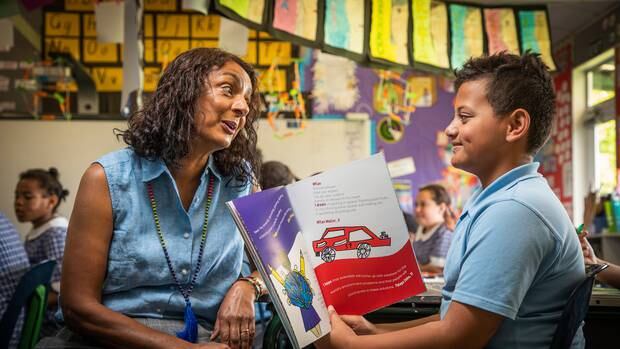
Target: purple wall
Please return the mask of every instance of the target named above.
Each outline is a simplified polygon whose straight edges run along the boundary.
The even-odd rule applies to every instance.
[[[450,121],[453,114],[453,104],[454,93],[444,91],[437,83],[437,102],[431,107],[418,107],[415,112],[411,114],[411,123],[405,127],[405,135],[398,143],[385,143],[377,135],[376,140],[377,150],[383,150],[388,161],[396,160],[406,157],[413,156],[416,168],[416,173],[398,178],[411,180],[412,186],[412,195],[416,195],[418,187],[442,179],[442,171],[446,166],[440,157],[436,144],[436,135],[438,131],[443,131]],[[374,70],[363,67],[358,67],[356,73],[360,95],[360,99],[351,110],[329,110],[328,114],[332,117],[339,114],[343,115],[347,112],[365,112],[371,115],[372,120],[378,121],[387,115],[377,113],[373,107],[373,88],[379,81],[379,77]],[[313,78],[306,78],[306,86],[311,82]],[[403,77],[408,77],[411,73],[404,73]]]

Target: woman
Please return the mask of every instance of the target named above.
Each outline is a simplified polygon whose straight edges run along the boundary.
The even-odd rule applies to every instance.
[[[418,227],[413,238],[413,246],[421,271],[434,274],[442,273],[445,264],[445,260],[453,235],[452,230],[445,224],[446,216],[452,215],[450,208],[450,197],[446,190],[443,186],[436,184],[431,184],[421,188],[416,198],[414,211],[416,220]]]
[[[129,348],[146,347],[152,348],[231,347],[250,348],[254,334],[254,301],[263,291],[257,278],[239,279],[243,258],[243,243],[225,206],[226,201],[248,194],[256,184],[252,169],[257,169],[255,123],[259,112],[257,79],[253,68],[235,56],[217,49],[197,48],[181,54],[167,67],[160,80],[156,91],[144,108],[129,119],[129,129],[119,134],[130,147],[104,156],[88,168],[81,181],[68,231],[63,271],[61,305],[65,321],[71,332],[64,330],[58,336],[70,341],[91,340],[106,346]],[[218,337],[223,344],[209,342]]]

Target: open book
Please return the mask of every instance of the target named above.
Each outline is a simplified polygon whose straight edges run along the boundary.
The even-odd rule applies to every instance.
[[[294,346],[298,348],[308,345],[329,332],[331,328],[326,305],[333,305],[338,313],[361,315],[425,291],[425,289],[409,238],[403,215],[399,207],[383,155],[378,154],[366,159],[353,162],[286,186],[263,191],[231,201],[227,204],[246,243],[248,250],[267,286],[273,303]]]

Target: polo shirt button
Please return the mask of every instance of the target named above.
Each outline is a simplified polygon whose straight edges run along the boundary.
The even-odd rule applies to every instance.
[[[188,270],[186,269],[182,269],[181,272],[183,275],[187,275],[188,274]]]
[[[186,233],[183,234],[183,236],[186,240],[187,239],[190,237],[190,234],[186,232]]]

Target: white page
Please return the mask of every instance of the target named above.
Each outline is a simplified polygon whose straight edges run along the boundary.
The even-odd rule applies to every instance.
[[[287,186],[289,197],[307,244],[307,249],[311,254],[313,250],[312,241],[321,238],[326,228],[334,225],[349,226],[355,226],[362,225],[367,227],[377,235],[384,231],[392,238],[391,246],[377,248],[372,250],[372,256],[377,257],[390,255],[396,252],[408,239],[408,233],[400,235],[400,232],[408,232],[394,192],[383,154],[379,153],[366,159],[355,161],[305,179]],[[311,263],[315,268],[324,262],[319,256],[311,255]],[[337,253],[345,258],[355,258],[357,251],[344,251]],[[314,205],[319,205],[329,200],[332,208],[324,206],[319,209]],[[386,209],[377,209],[383,205]],[[390,232],[399,232],[399,234],[390,234]]]

